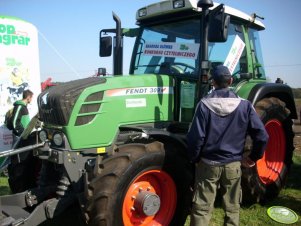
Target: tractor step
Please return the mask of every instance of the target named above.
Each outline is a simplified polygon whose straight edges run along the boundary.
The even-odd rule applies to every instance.
[[[0,225],[3,226],[8,226],[12,225],[12,223],[16,221],[14,218],[10,217],[6,217],[2,215],[0,215]]]
[[[1,226],[19,225],[22,222],[30,216],[30,213],[21,208],[17,206],[1,206],[0,223]]]
[[[25,200],[26,194],[29,192],[23,192],[18,194],[8,195],[0,197],[0,225],[3,226],[12,226],[23,225],[23,224],[30,216],[32,214],[24,209],[28,208]]]
[[[9,216],[15,219],[24,218],[25,218],[29,217],[30,213],[24,210],[24,209],[17,206],[2,206],[1,208],[2,214],[6,215],[4,216]]]
[[[36,206],[32,212],[28,212],[24,209],[20,207],[16,206],[10,206],[2,205],[0,208],[1,212],[0,215],[0,225],[3,226],[20,226],[18,225],[27,226],[31,226],[38,225],[48,219],[53,217],[53,215],[48,217],[47,212],[47,207],[53,210],[52,208],[53,206],[51,202],[47,206],[48,202],[46,201]],[[50,200],[53,201],[55,200]]]
[[[43,222],[49,219],[52,219],[60,214],[75,202],[77,196],[73,195],[65,196],[58,199],[56,198],[52,198],[36,204],[35,199],[31,199],[35,195],[32,195],[31,191],[27,191],[21,193],[10,195],[0,197],[0,226],[20,226],[18,225],[26,226],[33,226],[38,225]]]

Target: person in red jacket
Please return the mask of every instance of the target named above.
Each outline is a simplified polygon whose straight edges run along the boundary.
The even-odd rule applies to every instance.
[[[268,141],[268,135],[262,122],[258,116],[250,102],[239,97],[232,91],[229,88],[232,82],[231,74],[226,66],[220,65],[213,70],[212,78],[215,90],[201,100],[198,104],[191,126],[187,135],[188,149],[188,153],[192,162],[196,163],[195,184],[193,200],[193,205],[191,217],[191,226],[198,226],[209,225],[210,220],[217,189],[220,186],[223,198],[223,205],[225,213],[224,225],[239,225],[239,216],[241,189],[241,164],[246,167],[250,167],[254,166],[256,161],[262,157]],[[253,148],[249,156],[243,159],[243,154],[246,137],[249,134],[253,141]]]

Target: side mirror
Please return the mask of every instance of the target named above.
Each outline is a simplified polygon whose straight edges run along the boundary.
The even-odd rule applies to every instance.
[[[211,42],[225,42],[227,41],[228,33],[228,28],[230,21],[230,16],[225,14],[225,9],[223,4],[220,4],[220,5],[211,11],[209,19],[209,24],[208,41]]]
[[[106,57],[111,56],[112,52],[112,37],[110,36],[104,36],[106,37],[101,37],[100,39],[99,56],[102,57]]]

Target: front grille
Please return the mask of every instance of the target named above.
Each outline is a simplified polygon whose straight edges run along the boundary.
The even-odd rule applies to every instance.
[[[38,98],[39,112],[40,119],[45,123],[59,125],[64,126],[68,124],[73,108],[78,98],[85,88],[106,82],[106,78],[92,77],[73,81],[61,84],[57,86],[51,87],[50,89],[46,90],[40,94]],[[103,92],[98,92],[86,97],[91,99],[87,101],[93,101],[93,99],[97,99],[101,95],[103,95]]]
[[[88,104],[82,105],[82,106],[79,113],[81,114],[93,112],[98,112],[98,111],[100,107],[100,103],[96,103],[94,104]]]
[[[82,104],[78,115],[76,119],[75,126],[79,126],[87,124],[93,120],[98,112],[99,112],[101,104],[103,97],[104,92],[102,91],[94,93],[93,93],[88,96]]]
[[[85,116],[79,116],[77,117],[75,125],[78,126],[84,125],[87,124],[93,120],[96,115],[87,115]]]

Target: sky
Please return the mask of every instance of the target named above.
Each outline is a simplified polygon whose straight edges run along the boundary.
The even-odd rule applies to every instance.
[[[100,58],[98,54],[99,50],[99,32],[101,29],[114,28],[115,24],[112,18],[113,11],[119,16],[122,22],[122,27],[136,27],[135,22],[136,10],[151,3],[158,2],[155,0],[112,0],[108,1],[102,0],[75,0],[71,1],[53,0],[0,0],[0,15],[11,16],[17,17],[29,22],[36,26],[39,32],[39,52],[41,79],[43,81],[50,77],[55,81],[67,81],[90,76],[94,74],[99,67],[106,67],[108,73],[112,73],[112,58]],[[261,43],[266,73],[267,77],[273,82],[278,76],[286,83],[292,87],[297,88],[301,88],[301,44],[299,43],[301,35],[301,15],[300,11],[301,5],[301,0],[290,0],[286,1],[280,0],[217,0],[217,2],[225,4],[249,14],[255,13],[265,18],[263,22],[267,30],[260,32]],[[132,41],[125,42],[124,57],[124,74],[128,74],[132,45]]]

